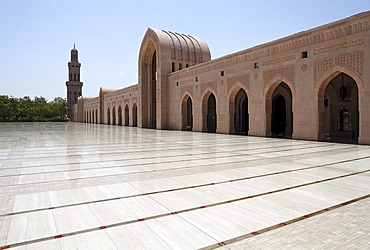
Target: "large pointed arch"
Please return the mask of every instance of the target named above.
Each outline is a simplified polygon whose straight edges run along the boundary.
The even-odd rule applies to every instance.
[[[164,129],[168,128],[169,120],[168,122],[169,106],[168,99],[169,89],[168,74],[174,71],[174,62],[185,65],[193,65],[207,61],[211,59],[208,46],[200,39],[195,37],[173,32],[161,30],[157,30],[149,28],[146,32],[141,45],[139,55],[139,94],[140,98],[139,107],[139,127]]]
[[[288,79],[282,76],[275,76],[265,88],[265,104],[266,120],[265,135],[270,136],[286,138],[292,138],[294,125],[293,118],[294,117],[295,89],[294,84]]]
[[[340,66],[336,66],[329,69],[315,84],[315,100],[318,125],[316,129],[318,140],[351,143],[357,143],[362,141],[363,124],[361,121],[361,110],[363,103],[362,101],[364,90],[363,82],[357,73],[345,67]],[[342,100],[341,94],[343,83],[343,79],[345,79],[345,88],[351,89],[348,98],[344,97]],[[347,118],[350,123],[350,128],[343,129],[343,119]]]
[[[151,39],[148,39],[142,47],[143,51],[143,55],[139,56],[141,61],[139,66],[140,76],[141,103],[142,113],[142,126],[146,128],[157,128],[157,95],[158,73],[158,58],[157,60],[158,49],[155,42]]]

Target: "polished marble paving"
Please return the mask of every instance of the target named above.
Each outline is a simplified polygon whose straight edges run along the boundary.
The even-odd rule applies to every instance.
[[[220,247],[227,249],[334,249],[341,246],[360,249],[370,248],[370,216],[368,212],[370,201],[370,150],[369,146],[216,134],[142,129],[129,127],[74,123],[0,123],[0,249],[12,248],[17,249],[211,249]]]

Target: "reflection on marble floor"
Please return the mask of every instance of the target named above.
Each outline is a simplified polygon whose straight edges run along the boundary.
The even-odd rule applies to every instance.
[[[275,249],[282,248],[334,248],[339,246],[331,243],[341,241],[341,246],[361,249],[370,247],[370,215],[366,212],[370,203],[370,147],[366,146],[229,135],[175,131],[151,130],[128,127],[73,123],[0,123],[0,248],[41,249],[192,249],[221,247],[234,249],[253,248]],[[322,225],[335,225],[337,219],[342,217],[341,226],[329,230]],[[316,232],[315,241],[302,228],[310,232]],[[349,231],[354,238],[348,236]]]

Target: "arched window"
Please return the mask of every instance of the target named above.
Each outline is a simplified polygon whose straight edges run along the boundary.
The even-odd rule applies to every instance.
[[[351,110],[347,107],[342,107],[339,113],[338,122],[338,130],[340,131],[347,132],[351,132],[352,130],[352,115]]]
[[[182,63],[179,63],[179,70],[182,70]]]
[[[172,62],[172,72],[175,72],[175,64],[176,63]]]

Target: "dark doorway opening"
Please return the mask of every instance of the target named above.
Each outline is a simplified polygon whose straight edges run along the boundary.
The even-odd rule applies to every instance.
[[[137,127],[137,107],[135,102],[133,106],[132,116],[133,122],[132,126]]]
[[[149,91],[150,93],[149,97],[150,101],[149,99],[150,106],[149,104],[150,114],[150,119],[149,124],[150,128],[156,128],[156,97],[157,79],[157,75],[156,52],[155,50],[152,57],[151,68],[151,83],[149,87]]]
[[[107,124],[110,125],[110,117],[111,119],[110,114],[110,109],[108,106],[107,113]]]
[[[193,127],[193,120],[192,105],[192,101],[190,97],[188,97],[186,107],[186,130],[188,131],[192,131]]]
[[[121,106],[119,106],[118,111],[118,125],[120,125],[121,127],[122,123],[122,110]]]
[[[113,107],[112,110],[112,125],[116,125],[116,114],[115,107]]]
[[[272,104],[272,129],[271,127],[273,137],[280,137],[285,138],[286,132],[286,103],[285,99],[282,95],[278,95],[273,99]]]
[[[216,99],[214,95],[212,94],[211,94],[208,99],[207,106],[207,131],[213,133],[215,133],[217,129],[217,120],[216,103]]]
[[[235,133],[237,134],[244,135],[248,135],[249,128],[249,124],[248,103],[248,99],[245,91],[241,89],[236,96],[235,101],[235,110],[234,119]]]
[[[129,126],[129,108],[127,104],[125,107],[125,124],[123,125],[128,126]]]

